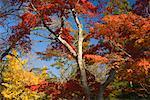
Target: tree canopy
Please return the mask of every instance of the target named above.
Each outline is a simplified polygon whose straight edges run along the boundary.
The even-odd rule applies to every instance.
[[[10,22],[11,18],[17,18],[15,22],[11,22],[11,24],[6,27],[9,31],[3,33],[5,37],[2,36],[0,43],[3,45],[0,47],[1,55],[1,60],[0,58],[1,68],[0,84],[2,88],[1,94],[2,98],[15,99],[50,99],[55,100],[59,99],[97,100],[102,100],[105,98],[122,98],[120,97],[127,98],[123,96],[128,93],[128,95],[133,93],[139,98],[149,98],[150,90],[149,92],[150,84],[150,61],[149,57],[150,51],[150,25],[149,10],[150,2],[147,0],[135,0],[135,2],[132,6],[128,0],[111,0],[107,1],[103,0],[29,0],[12,0],[11,2],[7,1],[1,3],[5,5],[7,3],[10,8],[0,11],[0,21],[3,20],[0,25],[4,27],[7,22]],[[29,52],[32,52],[33,42],[33,38],[44,45],[48,45],[44,50],[35,52],[39,57],[39,59],[43,60],[54,61],[48,67],[40,68],[23,68],[28,65],[19,59]],[[60,72],[59,76],[54,76],[52,73],[47,71],[52,67],[57,68]],[[40,37],[44,40],[39,40]],[[46,40],[48,43],[44,44]],[[16,52],[20,53],[18,56]]]

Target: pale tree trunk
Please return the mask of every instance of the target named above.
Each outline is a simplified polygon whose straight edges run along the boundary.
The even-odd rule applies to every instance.
[[[97,100],[104,100],[104,95],[103,97],[104,93],[104,92],[108,85],[114,80],[116,72],[116,70],[112,68],[109,73],[109,75],[105,82],[100,86],[100,89],[98,95]]]
[[[86,94],[88,100],[90,100],[90,95],[91,97],[90,92],[90,90],[87,83],[87,80],[85,66],[83,64],[83,49],[82,51],[83,45],[83,34],[82,25],[79,20],[74,9],[72,9],[72,13],[76,24],[78,28],[78,46],[77,51],[78,49],[77,55],[77,59],[78,67],[80,68],[81,78],[82,84],[84,88],[84,90]]]

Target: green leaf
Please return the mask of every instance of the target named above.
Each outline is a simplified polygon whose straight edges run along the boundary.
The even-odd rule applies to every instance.
[[[117,15],[122,14],[118,11],[114,11],[114,14]]]

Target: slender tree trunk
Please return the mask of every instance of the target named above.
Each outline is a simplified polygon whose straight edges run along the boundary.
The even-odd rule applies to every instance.
[[[116,70],[112,68],[109,73],[109,75],[105,82],[101,85],[99,90],[98,97],[97,96],[98,100],[104,100],[104,96],[103,95],[105,90],[110,83],[114,80],[116,72]]]
[[[105,89],[102,87],[101,86],[98,96],[98,100],[104,100],[104,95],[103,97]]]
[[[83,40],[82,36],[83,38],[82,33],[82,29],[80,29],[78,36],[78,52],[77,59],[78,65],[80,69],[81,75],[81,80],[85,90],[86,96],[87,94],[88,99],[90,99],[90,91],[88,86],[87,83],[86,71],[83,65],[82,51],[82,46]],[[79,28],[82,28],[80,25]]]
[[[87,99],[90,100],[91,96],[90,90],[87,83],[86,71],[85,70],[82,66],[78,66],[80,67],[81,77],[81,79],[84,89]]]
[[[87,98],[90,100],[90,92],[87,82],[86,71],[84,66],[83,65],[83,60],[82,55],[83,57],[82,53],[83,53],[82,49],[83,45],[82,42],[83,44],[83,38],[82,27],[83,26],[79,25],[78,39],[78,52],[77,57],[78,67],[80,68],[81,76],[81,80],[84,87]]]
[[[77,51],[78,49],[77,56],[77,60],[78,66],[80,69],[81,74],[81,78],[82,84],[84,88],[84,90],[86,94],[87,99],[90,100],[90,95],[91,97],[90,92],[90,90],[87,83],[87,80],[85,66],[83,64],[83,49],[82,51],[83,47],[83,34],[82,25],[79,20],[74,9],[72,9],[73,16],[75,20],[75,22],[78,28],[78,46]]]

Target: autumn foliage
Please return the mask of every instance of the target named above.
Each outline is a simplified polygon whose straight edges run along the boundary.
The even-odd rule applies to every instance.
[[[15,56],[17,56],[17,53],[14,49],[13,52],[14,56],[9,55],[7,57],[8,62],[7,63],[7,69],[6,67],[3,73],[2,72],[3,77],[3,81],[2,86],[4,86],[4,88],[2,92],[2,95],[7,99],[34,99],[32,98],[36,99],[41,98],[43,96],[45,96],[41,93],[33,92],[30,90],[24,87],[27,85],[30,85],[37,84],[41,81],[40,77],[37,76],[33,73],[28,71],[23,68],[25,64],[28,61],[19,59],[18,60]]]
[[[82,85],[80,83],[80,78],[81,76],[79,71],[78,69],[77,75],[73,78],[75,79],[71,79],[62,83],[60,82],[56,82],[58,81],[51,82],[43,81],[38,84],[39,85],[34,85],[26,86],[26,88],[28,88],[32,90],[33,91],[44,92],[46,94],[51,95],[51,98],[55,100],[60,99],[58,98],[65,99],[70,99],[74,98],[79,99],[83,98],[86,99],[86,94],[84,93],[84,89]],[[88,79],[88,84],[91,88],[92,94],[96,96],[99,90],[98,87],[99,89],[100,82],[96,82],[95,79],[95,78],[88,70],[87,72],[88,77],[87,81]]]
[[[23,10],[18,11],[19,22],[10,28],[12,31],[6,40],[7,43],[6,50],[2,55],[0,63],[5,62],[6,60],[7,66],[6,70],[2,73],[3,79],[0,85],[5,86],[1,93],[6,99],[41,99],[41,98],[54,100],[63,99],[72,100],[70,99],[81,100],[100,100],[104,98],[115,97],[119,97],[119,93],[134,93],[141,97],[147,98],[149,94],[150,59],[150,33],[149,2],[148,0],[137,0],[133,7],[129,7],[128,0],[111,0],[107,2],[102,0],[29,0],[17,0],[13,3],[19,3]],[[53,67],[56,66],[59,70],[63,69],[60,77],[53,77],[47,74],[47,68],[37,73],[31,72],[35,70],[28,71],[24,69],[25,62],[20,59],[17,60],[17,51],[22,51],[25,53],[32,51],[33,40],[31,39],[37,37],[37,41],[40,37],[48,41],[45,51],[34,52],[43,60],[50,60],[54,61]],[[45,46],[44,42],[40,41],[44,46]],[[66,71],[70,68],[69,72]]]

